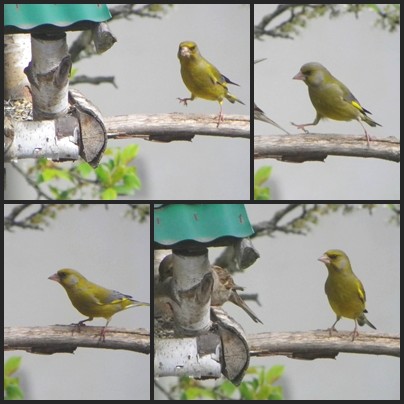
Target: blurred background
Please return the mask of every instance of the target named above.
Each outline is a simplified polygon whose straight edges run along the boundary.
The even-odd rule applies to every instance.
[[[47,278],[58,270],[65,267],[76,269],[92,282],[133,296],[136,300],[150,302],[150,291],[149,261],[150,242],[149,219],[143,224],[124,215],[128,210],[127,205],[99,205],[81,209],[75,207],[60,211],[55,220],[49,220],[49,226],[42,231],[16,228],[5,232],[4,291],[4,326],[43,326],[76,323],[85,318],[72,305],[63,287]],[[10,351],[5,353],[5,360],[11,356],[22,356],[21,370],[17,373],[27,400],[67,400],[150,399],[150,356],[122,350],[92,349],[78,348],[74,354],[35,355],[21,351]],[[136,307],[115,314],[107,328],[150,329],[150,307]],[[88,326],[104,326],[106,321],[102,318],[95,318]],[[5,205],[5,216],[9,213],[15,205]]]
[[[254,67],[254,101],[267,115],[290,133],[301,133],[289,123],[312,123],[316,114],[309,98],[307,85],[303,81],[291,79],[299,72],[302,65],[309,62],[318,62],[324,65],[335,77],[346,85],[364,107],[372,112],[372,118],[383,126],[374,128],[364,124],[370,135],[383,138],[393,136],[400,139],[400,39],[399,32],[392,33],[375,25],[376,14],[368,10],[359,12],[357,19],[353,13],[330,19],[327,15],[309,20],[305,28],[299,28],[300,34],[290,39],[267,37],[254,41],[254,59],[268,58]],[[272,166],[272,174],[269,183],[273,199],[279,200],[298,199],[329,199],[333,200],[364,199],[399,199],[400,165],[394,162],[377,159],[338,157],[328,156],[325,162],[285,163],[271,159],[255,160],[255,170],[266,165]],[[357,121],[346,122],[322,119],[317,126],[306,128],[312,133],[365,135],[362,128]],[[255,120],[254,125],[254,135],[284,134],[280,130],[268,124]],[[254,5],[254,25],[258,24],[266,14],[273,13],[278,5]],[[272,28],[286,19],[286,14],[274,19],[267,28]]]

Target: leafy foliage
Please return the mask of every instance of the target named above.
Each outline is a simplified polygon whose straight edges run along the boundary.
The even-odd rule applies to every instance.
[[[141,181],[137,174],[137,170],[135,166],[130,165],[138,154],[139,146],[132,144],[122,149],[107,149],[104,155],[110,157],[107,161],[103,162],[94,170],[88,163],[84,162],[73,165],[69,168],[64,168],[60,163],[56,163],[45,158],[38,159],[33,166],[29,168],[27,181],[34,187],[38,194],[38,199],[62,200],[85,199],[90,194],[94,199],[109,200],[114,200],[121,196],[133,195],[135,191],[141,189]]]
[[[280,365],[276,365],[268,370],[264,368],[254,367],[249,368],[244,381],[238,387],[227,380],[213,386],[208,383],[185,376],[179,378],[179,382],[171,388],[170,392],[165,392],[170,399],[191,400],[205,399],[214,400],[225,400],[229,399],[248,400],[278,400],[283,399],[283,392],[281,386],[274,386],[273,384],[278,381],[284,371],[284,367]]]
[[[19,369],[21,361],[21,357],[12,356],[5,362],[4,369],[4,400],[21,400],[25,398],[19,384],[19,379],[11,376]]]
[[[264,166],[260,168],[259,168],[255,174],[254,179],[254,200],[269,200],[270,198],[270,191],[269,187],[263,187],[262,185],[266,182],[267,182],[270,176],[272,169],[272,167],[268,166]]]

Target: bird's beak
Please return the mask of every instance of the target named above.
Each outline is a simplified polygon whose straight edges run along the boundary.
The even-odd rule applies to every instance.
[[[326,255],[324,255],[319,258],[317,259],[320,261],[324,263],[325,264],[330,264],[331,262],[330,258]]]
[[[57,273],[54,274],[49,277],[48,278],[48,279],[53,280],[57,282],[60,282],[60,279]]]
[[[191,55],[190,49],[188,47],[184,46],[180,48],[179,53],[182,55],[180,56],[186,57],[190,57]]]
[[[293,78],[293,79],[300,80],[304,80],[305,78],[305,77],[299,70],[298,74],[296,74]]]

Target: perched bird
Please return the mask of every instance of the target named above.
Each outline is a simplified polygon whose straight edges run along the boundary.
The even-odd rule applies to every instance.
[[[371,139],[361,121],[365,122],[372,127],[381,126],[366,114],[372,114],[361,106],[359,102],[345,85],[335,78],[331,74],[325,67],[318,63],[312,62],[302,66],[298,74],[296,74],[292,79],[302,80],[307,84],[310,98],[313,105],[317,113],[314,123],[302,124],[291,123],[299,129],[304,129],[304,126],[317,125],[321,119],[326,118],[343,121],[357,120],[364,130],[368,144]]]
[[[361,327],[365,324],[369,325],[372,329],[377,329],[366,317],[364,313],[368,313],[365,307],[366,297],[364,287],[359,279],[353,273],[349,259],[343,251],[339,250],[327,250],[318,260],[324,263],[328,270],[328,277],[325,284],[325,290],[330,304],[337,317],[336,321],[329,330],[331,336],[332,331],[337,331],[335,328],[336,323],[343,317],[349,318],[355,320],[355,327],[352,336],[352,342],[359,333],[357,331],[357,322]]]
[[[178,56],[181,66],[181,75],[185,85],[191,93],[191,98],[178,98],[180,102],[187,106],[187,101],[191,101],[196,98],[200,98],[219,102],[220,108],[217,126],[218,128],[221,121],[223,121],[222,106],[224,98],[233,103],[238,102],[244,105],[244,103],[228,92],[228,84],[238,85],[220,73],[218,69],[205,59],[201,54],[196,43],[191,41],[185,41],[180,43],[178,52]]]
[[[264,122],[269,123],[285,132],[286,134],[290,134],[288,132],[275,122],[265,115],[264,111],[262,110],[254,103],[254,119],[263,121]],[[264,59],[266,58],[262,59],[254,60],[254,64],[258,63],[267,59]]]
[[[244,288],[236,285],[229,271],[221,267],[212,264],[211,269],[214,279],[213,289],[211,295],[211,306],[221,306],[228,301],[233,303],[241,308],[256,322],[262,322],[254,313],[239,295],[238,296],[237,290],[244,290]],[[171,254],[165,257],[161,262],[159,268],[159,282],[166,282],[173,274],[173,255]]]
[[[238,294],[236,290],[244,290],[244,288],[236,285],[230,273],[225,269],[221,267],[215,265],[211,268],[214,278],[214,283],[212,292],[211,297],[211,306],[222,306],[225,302],[229,301],[233,303],[243,309],[251,318],[255,322],[263,324],[262,322],[255,314]]]
[[[134,300],[131,296],[123,294],[117,291],[108,289],[91,282],[78,272],[72,269],[61,269],[56,273],[52,275],[47,279],[53,280],[61,284],[66,291],[74,307],[82,314],[90,317],[77,323],[78,327],[82,325],[87,321],[91,321],[95,317],[104,317],[107,321],[101,332],[100,339],[105,340],[105,331],[113,315],[121,311],[131,307],[142,306],[148,306],[150,304]]]

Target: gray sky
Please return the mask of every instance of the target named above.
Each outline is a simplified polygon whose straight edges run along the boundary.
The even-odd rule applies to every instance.
[[[302,123],[312,122],[315,117],[315,111],[309,98],[307,86],[301,81],[291,79],[304,63],[315,61],[323,64],[332,74],[346,85],[365,108],[372,112],[372,118],[383,127],[372,128],[364,124],[370,134],[379,137],[393,136],[400,139],[399,98],[400,64],[399,33],[389,33],[374,25],[375,16],[370,12],[364,12],[356,19],[352,14],[331,20],[327,17],[311,20],[298,37],[293,40],[266,38],[262,41],[254,40],[254,59],[267,58],[265,62],[255,65],[254,94],[256,104],[266,112],[268,116],[291,133],[300,133],[289,122]],[[255,169],[265,165],[273,166],[270,184],[273,199],[329,199],[333,200],[350,199],[399,199],[399,164],[384,160],[357,158],[328,157],[324,163],[312,162],[300,164],[284,163],[269,159],[255,161]],[[314,133],[363,134],[363,130],[357,121],[346,122],[323,120],[316,126],[307,128]],[[255,135],[283,134],[277,128],[255,120]],[[274,11],[276,5],[255,5],[254,22],[259,22],[264,14]]]
[[[76,323],[85,318],[71,304],[63,287],[47,278],[63,267],[75,268],[90,280],[101,285],[133,296],[136,300],[150,302],[149,250],[149,222],[141,224],[124,217],[125,206],[110,206],[107,212],[102,204],[80,211],[76,208],[65,210],[43,231],[21,230],[15,229],[13,233],[5,232],[5,261],[4,265],[5,303],[4,317],[6,326],[41,326]],[[5,358],[16,355],[23,357],[19,375],[26,399],[32,400],[83,399],[148,399],[150,395],[150,356],[126,351],[78,348],[74,354],[35,355],[20,351],[5,352]],[[150,329],[150,309],[146,307],[135,307],[114,315],[108,327],[134,328]],[[99,318],[86,324],[90,326],[105,326],[105,319]],[[6,214],[13,205],[5,206]]]

